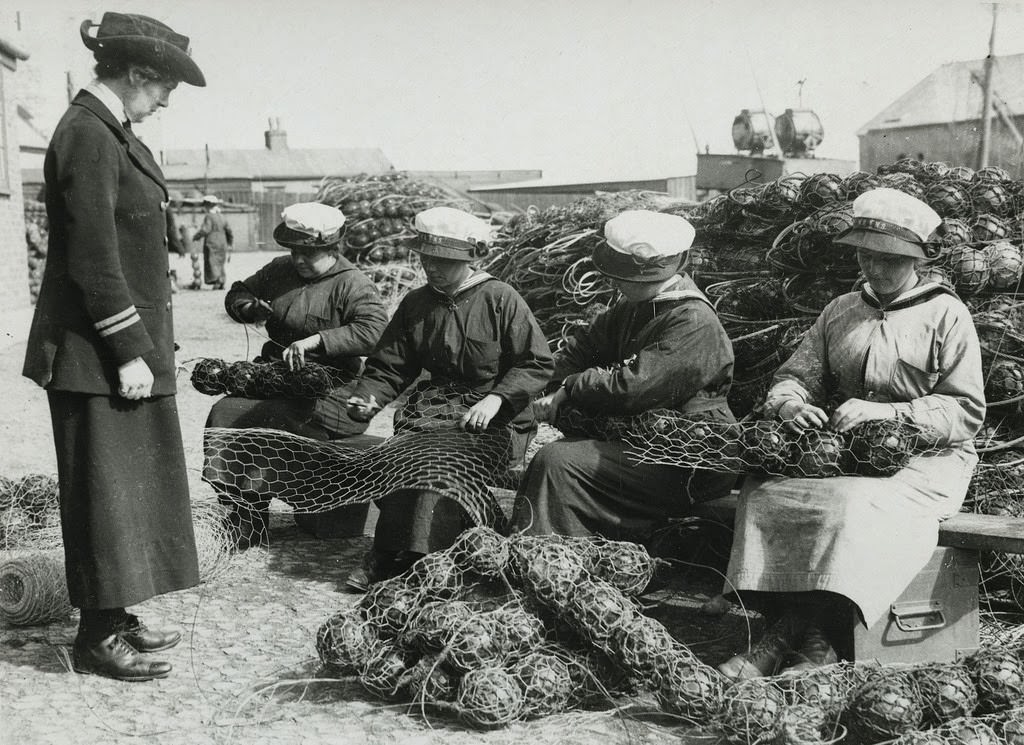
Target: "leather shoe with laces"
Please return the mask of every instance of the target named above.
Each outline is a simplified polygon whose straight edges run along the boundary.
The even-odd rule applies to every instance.
[[[746,653],[734,656],[717,667],[724,676],[733,680],[742,680],[775,675],[792,652],[793,648],[802,636],[795,617],[787,615],[768,628],[761,640]]]
[[[171,665],[165,661],[149,660],[145,658],[118,634],[113,634],[97,641],[87,641],[76,639],[73,649],[73,665],[76,672],[93,674],[129,682],[141,682],[165,677],[171,672]]]
[[[177,631],[169,631],[163,632],[150,629],[142,623],[140,619],[136,616],[128,614],[125,620],[116,630],[129,645],[139,652],[146,653],[164,651],[177,645],[183,636]]]

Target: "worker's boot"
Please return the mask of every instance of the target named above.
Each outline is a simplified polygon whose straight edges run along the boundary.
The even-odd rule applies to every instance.
[[[746,653],[735,656],[718,666],[718,670],[726,677],[735,680],[741,680],[775,675],[802,639],[801,620],[795,615],[788,612],[766,630],[760,641]]]
[[[802,641],[798,649],[794,651],[787,662],[786,672],[801,672],[837,662],[837,655],[825,633],[815,624],[811,624],[805,629]]]

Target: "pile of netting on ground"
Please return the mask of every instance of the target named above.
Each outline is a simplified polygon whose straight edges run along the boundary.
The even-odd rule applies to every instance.
[[[229,395],[255,399],[279,397],[302,398],[318,398],[328,394],[337,388],[351,383],[355,376],[350,372],[308,361],[302,366],[292,371],[284,361],[255,362],[245,361],[228,362],[215,358],[201,358],[194,364],[190,378],[193,387],[201,393],[208,395]]]
[[[736,743],[816,744],[840,741],[849,730],[862,745],[905,737],[900,743],[997,743],[1001,740],[971,740],[975,733],[1008,733],[1024,725],[1018,711],[1024,704],[1024,669],[1016,649],[986,648],[962,662],[908,666],[845,663],[733,684],[700,660],[658,621],[644,614],[636,599],[651,579],[656,563],[640,545],[597,538],[503,536],[483,527],[464,532],[450,549],[425,556],[403,575],[377,584],[353,607],[335,612],[318,630],[315,643],[327,677],[355,678],[369,691],[387,702],[405,702],[424,715],[454,716],[473,728],[490,729],[580,708],[620,705],[625,699],[650,701],[682,728],[684,738],[696,734]]]
[[[320,184],[315,200],[340,209],[346,218],[343,246],[344,256],[359,264],[379,264],[406,259],[416,235],[413,229],[413,219],[418,212],[437,206],[446,206],[472,212],[473,206],[471,202],[451,189],[436,183],[411,178],[404,171],[383,174],[325,178]]]
[[[14,626],[40,625],[67,619],[72,611],[67,591],[56,476],[30,474],[19,478],[0,477],[0,622]],[[205,581],[215,578],[227,566],[231,555],[227,534],[222,525],[222,508],[210,502],[192,502],[192,512],[201,578]]]
[[[1011,450],[1002,450],[990,453],[975,468],[962,511],[1012,518],[1024,518],[1024,452]],[[996,610],[1002,604],[1010,602],[1020,610],[1024,610],[1024,555],[997,551],[981,551],[980,556],[981,583],[980,588],[983,598],[991,610]]]
[[[507,429],[494,421],[484,433],[472,433],[459,429],[458,421],[483,395],[462,386],[437,386],[421,380],[395,415],[393,436],[378,445],[367,448],[309,439],[278,430],[209,428],[204,431],[205,475],[218,493],[242,505],[267,502],[274,497],[292,506],[297,513],[319,513],[341,506],[366,503],[398,490],[424,490],[436,492],[459,503],[476,523],[494,525],[505,518],[491,490],[507,486],[513,458],[512,440]]]
[[[634,416],[620,417],[593,415],[571,406],[562,406],[554,425],[567,436],[582,436],[604,440],[622,440],[627,446],[627,454],[634,462],[660,464],[728,473],[743,473],[820,478],[846,475],[869,476],[890,476],[906,466],[912,457],[941,451],[931,433],[906,421],[884,420],[862,423],[846,433],[809,429],[796,436],[777,421],[753,420],[730,423],[689,417],[672,410],[656,409]]]
[[[387,263],[378,265],[364,266],[363,271],[375,284],[391,315],[400,302],[409,291],[425,284],[426,280],[425,273],[416,257],[412,255],[407,263]]]
[[[643,191],[626,191],[614,193],[601,193],[563,205],[552,206],[542,210],[531,208],[524,214],[515,216],[499,229],[496,239],[496,249],[482,267],[496,277],[510,284],[524,297],[553,348],[558,348],[575,326],[587,324],[613,301],[614,291],[592,264],[591,257],[594,248],[602,239],[602,224],[626,210],[645,209],[683,214],[694,205],[658,193]]]

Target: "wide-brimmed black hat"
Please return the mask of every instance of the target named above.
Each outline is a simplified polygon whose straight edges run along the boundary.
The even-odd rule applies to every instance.
[[[204,74],[190,56],[189,37],[177,33],[167,25],[144,15],[105,12],[99,25],[87,20],[82,23],[80,32],[84,45],[93,52],[97,59],[110,58],[124,58],[150,65],[185,83],[202,88],[206,85]],[[98,28],[95,36],[90,35],[89,30],[94,27]]]

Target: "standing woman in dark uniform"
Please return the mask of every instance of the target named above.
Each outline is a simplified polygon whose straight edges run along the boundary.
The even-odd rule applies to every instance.
[[[48,262],[33,320],[23,373],[47,390],[56,448],[67,583],[71,603],[82,611],[72,657],[76,671],[132,681],[166,677],[172,666],[145,655],[175,646],[182,634],[150,630],[125,609],[157,595],[197,585],[199,574],[175,392],[175,368],[165,211],[169,200],[164,178],[149,149],[132,134],[131,127],[164,106],[179,82],[204,87],[205,77],[189,55],[189,40],[158,21],[141,15],[107,12],[93,37],[91,20],[82,24],[81,37],[96,59],[96,79],[77,95],[55,130],[45,160],[46,205],[50,227]]]

